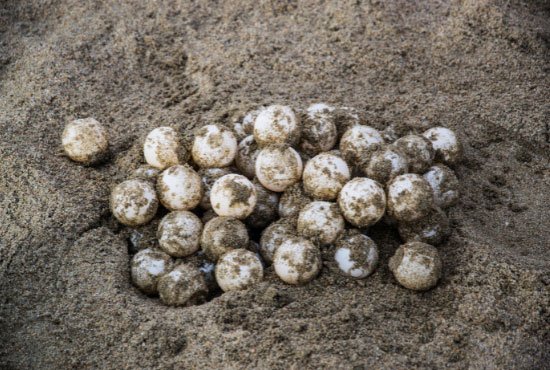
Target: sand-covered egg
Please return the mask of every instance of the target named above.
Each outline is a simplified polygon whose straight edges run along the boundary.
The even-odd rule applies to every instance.
[[[418,220],[411,222],[401,222],[398,226],[398,230],[401,237],[405,242],[418,241],[433,245],[437,245],[441,243],[449,236],[451,231],[448,216],[439,208],[433,208],[428,215]]]
[[[237,151],[237,140],[232,130],[220,125],[215,125],[211,124],[202,127],[196,131],[191,151],[193,160],[198,166],[203,168],[224,167],[230,165],[235,158]]]
[[[216,266],[215,271],[216,280],[221,289],[225,292],[243,290],[248,288],[262,281],[263,277],[263,267],[261,261],[255,253],[244,249],[237,249],[228,252],[221,256]]]
[[[260,242],[260,253],[266,262],[271,263],[276,249],[285,241],[290,238],[297,236],[296,223],[297,225],[297,219],[293,217],[291,218],[282,218],[270,225],[262,231]]]
[[[297,183],[293,185],[288,187],[282,194],[279,200],[278,209],[279,216],[283,218],[286,217],[293,217],[297,216],[300,211],[305,205],[309,204],[313,200],[306,193],[303,187],[302,183]]]
[[[304,284],[310,281],[316,277],[321,269],[322,265],[321,254],[319,248],[312,242],[305,238],[301,237],[294,237],[286,240],[276,249],[273,258],[273,264],[275,272],[280,279],[286,283],[295,285],[300,284]]]
[[[173,262],[169,255],[159,250],[148,248],[135,254],[131,261],[131,267],[130,265],[132,283],[144,293],[148,295],[153,295],[158,293],[157,286],[159,278],[169,272],[173,267]]]
[[[369,160],[362,164],[362,170],[366,177],[373,179],[384,185],[397,176],[407,173],[408,169],[408,162],[406,156],[393,146],[386,146],[374,152],[373,152]]]
[[[237,152],[235,160],[235,164],[239,171],[245,176],[251,179],[255,177],[255,167],[256,159],[259,153],[259,149],[252,135],[246,137],[239,143]]]
[[[256,190],[257,198],[256,204],[251,214],[246,218],[245,223],[251,227],[259,229],[265,227],[278,218],[278,209],[279,197],[278,193],[273,192],[267,189],[258,182],[257,178],[253,183]]]
[[[236,121],[233,125],[233,131],[234,131],[238,141],[242,140],[246,137],[253,134],[254,124],[256,119],[258,115],[264,107],[260,107],[260,108],[252,110],[248,112],[244,116],[241,121]]]
[[[158,290],[160,299],[164,304],[172,306],[178,306],[191,305],[201,303],[206,299],[208,292],[208,288],[202,272],[197,268],[189,264],[180,264],[171,271],[158,279]]]
[[[389,183],[387,189],[387,206],[389,215],[400,222],[410,222],[418,220],[428,215],[433,205],[433,193],[431,188],[427,181],[420,175],[410,173],[398,176]]]
[[[200,240],[202,229],[202,222],[194,213],[187,211],[176,211],[166,214],[160,223],[157,233],[158,240],[160,248],[172,257],[186,257],[198,251],[200,247]]]
[[[70,122],[66,125],[62,134],[62,145],[67,156],[74,161],[86,164],[96,164],[107,157],[109,149],[109,145],[107,131],[100,122],[92,118],[86,118],[82,119],[77,119]]]
[[[297,144],[300,138],[300,122],[291,107],[282,105],[271,105],[261,110],[255,120],[253,133],[255,140],[261,148],[270,145],[293,145]]]
[[[196,207],[202,199],[203,193],[201,178],[195,170],[186,164],[184,165],[177,165],[170,167],[162,172],[159,176],[157,182],[157,191],[159,195],[160,202],[169,210],[190,210]]]
[[[200,205],[203,210],[208,210],[212,209],[210,198],[212,186],[214,185],[215,181],[222,177],[231,173],[231,171],[226,167],[222,168],[202,168],[197,172],[201,178],[203,193],[201,200]]]
[[[143,180],[131,179],[118,184],[111,193],[110,198],[110,207],[113,214],[117,220],[123,224],[130,226],[136,226],[145,224],[152,220],[157,211],[158,205],[158,201],[154,186],[151,182]]]
[[[373,127],[362,125],[356,125],[349,128],[343,135],[340,141],[339,149],[344,159],[351,165],[359,165],[367,160],[373,152],[381,147],[384,143],[381,133]]]
[[[220,216],[235,217],[233,218],[243,219],[249,216],[253,211],[257,202],[257,193],[256,188],[252,182],[244,176],[237,174],[228,174],[216,180],[211,190],[210,199],[213,210]]]
[[[131,173],[130,178],[133,179],[139,179],[149,181],[153,183],[156,183],[159,173],[160,175],[160,170],[150,165],[142,165],[136,169]]]
[[[338,206],[336,203],[321,201],[314,201],[305,206],[299,213],[297,224],[297,229],[298,233],[308,239],[313,241],[321,246],[326,246],[332,244],[344,231],[345,223]]]
[[[349,168],[346,162],[340,157],[332,153],[320,153],[306,163],[303,173],[303,184],[305,192],[316,199],[323,200],[333,200],[337,198],[338,194],[344,185],[350,180],[351,176]]]
[[[378,248],[373,240],[356,229],[346,230],[345,234],[338,238],[335,244],[335,252],[334,257],[339,269],[344,275],[355,278],[360,279],[367,277],[375,270],[378,262]]]
[[[453,170],[446,166],[441,164],[436,164],[428,169],[428,170],[423,176],[433,190],[434,204],[439,207],[445,209],[454,205],[458,202],[459,196],[459,182]]]
[[[362,118],[361,114],[357,109],[350,107],[342,106],[338,106],[332,111],[330,113],[335,124],[337,129],[338,138],[341,138],[346,131],[350,128],[357,125],[360,125],[365,122]]]
[[[428,139],[432,144],[435,154],[435,160],[438,162],[442,162],[451,166],[456,164],[462,159],[463,148],[454,131],[444,127],[436,127],[426,130],[422,135]]]
[[[302,129],[300,147],[301,151],[310,155],[314,155],[331,150],[336,144],[338,138],[337,133],[336,126],[333,121],[333,116],[330,114],[335,108],[322,103],[318,103],[309,106],[302,122]]]
[[[249,243],[249,237],[247,229],[243,222],[237,219],[229,217],[215,217],[206,223],[204,226],[200,241],[200,243],[202,250],[209,259],[215,262],[225,253],[231,250],[241,248],[246,248]]]
[[[423,173],[432,165],[434,158],[434,152],[432,144],[429,140],[422,136],[416,135],[408,135],[396,140],[393,144],[393,146],[400,150],[406,157],[409,165],[409,171],[413,173]]]
[[[293,148],[286,146],[268,146],[261,150],[256,160],[255,169],[256,175],[261,184],[268,189],[277,192],[282,192],[288,187],[298,182],[301,178],[303,167],[302,161],[300,156]]]
[[[442,274],[442,262],[438,251],[435,247],[425,243],[419,242],[410,242],[400,246],[395,253],[389,260],[389,267],[398,282],[405,288],[418,291],[427,290],[435,286]]]
[[[338,197],[338,203],[345,219],[356,227],[363,228],[367,227],[377,222],[381,219],[384,214],[386,205],[386,198],[384,190],[380,184],[372,179],[357,177],[347,183],[342,189]]]
[[[161,170],[181,163],[185,154],[185,150],[179,138],[179,136],[176,130],[170,127],[164,127],[154,128],[147,136],[144,142],[143,149],[144,158],[148,164]]]

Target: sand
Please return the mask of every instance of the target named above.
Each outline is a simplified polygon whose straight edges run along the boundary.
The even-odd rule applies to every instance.
[[[550,363],[549,331],[550,235],[550,127],[550,9],[546,1],[465,0],[448,2],[370,1],[76,1],[3,0],[0,4],[0,362],[2,369],[32,369],[103,368],[107,369],[254,368],[365,368],[542,369]],[[205,304],[188,308],[170,308],[139,293],[129,281],[129,230],[114,221],[107,207],[111,187],[126,178],[142,162],[141,142],[150,129],[168,124],[186,133],[205,123],[227,123],[254,106],[277,102],[301,108],[320,101],[359,108],[373,127],[383,128],[392,125],[397,135],[421,131],[439,124],[456,130],[465,145],[465,160],[456,169],[461,182],[462,199],[450,213],[453,235],[441,247],[445,274],[436,289],[420,294],[399,287],[386,264],[400,242],[396,232],[380,225],[369,232],[380,248],[380,267],[367,280],[353,281],[339,275],[334,262],[326,261],[319,279],[304,287],[289,287],[276,280],[269,269],[264,283],[244,292],[223,294]],[[111,158],[95,168],[79,166],[60,154],[60,133],[69,119],[93,117],[106,125],[111,139]]]

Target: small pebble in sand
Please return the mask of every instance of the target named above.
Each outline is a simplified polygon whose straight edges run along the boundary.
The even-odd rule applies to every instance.
[[[450,234],[451,230],[449,220],[445,213],[439,208],[433,208],[428,215],[418,220],[411,222],[401,222],[398,226],[398,230],[401,237],[405,242],[418,241],[433,245],[441,244]]]
[[[169,255],[159,250],[148,248],[136,253],[131,261],[131,276],[133,284],[143,292],[148,295],[154,295],[158,293],[157,284],[160,277],[172,270],[173,262]]]
[[[89,165],[97,163],[101,161],[107,157],[109,149],[108,137],[107,132],[103,125],[93,118],[86,118],[72,121],[66,125],[62,135],[62,145],[66,154],[74,161]]]
[[[359,166],[364,162],[368,160],[373,152],[381,147],[384,143],[381,133],[377,130],[369,126],[361,125],[356,125],[349,128],[343,135],[340,141],[339,149],[343,157],[350,166]]]
[[[386,198],[383,187],[377,182],[368,178],[357,177],[347,183],[342,189],[338,198],[338,203],[343,214],[347,221],[359,228],[365,228],[379,221],[384,214],[386,205]]]
[[[410,242],[400,246],[395,253],[389,260],[389,267],[398,282],[404,287],[408,289],[420,291],[427,290],[435,286],[440,278],[442,273],[442,262],[438,251],[435,247],[425,243],[419,242]]]
[[[258,147],[252,135],[246,137],[239,143],[235,161],[236,166],[240,172],[248,178],[253,179],[255,175],[255,165],[256,159],[259,153]]]
[[[331,153],[320,153],[306,163],[303,173],[303,185],[306,193],[316,199],[323,200],[333,200],[337,198],[338,194],[344,185],[350,180],[351,176],[349,168],[346,162],[340,157]]]
[[[418,220],[428,215],[433,206],[433,193],[431,188],[427,181],[420,175],[410,173],[398,176],[389,183],[387,189],[387,200],[388,214],[399,222],[410,222]]]
[[[171,306],[180,306],[198,304],[204,302],[208,293],[208,288],[202,272],[197,268],[188,264],[180,264],[171,271],[158,279],[158,290],[161,301],[165,304]]]
[[[303,167],[301,157],[293,148],[286,146],[269,146],[260,151],[256,160],[255,169],[256,175],[261,184],[268,189],[277,192],[282,192],[288,187],[298,182],[301,178]]]
[[[389,145],[373,152],[369,160],[362,164],[362,170],[366,177],[373,179],[384,185],[397,176],[407,173],[408,169],[408,162],[406,156],[393,146]]]
[[[442,127],[434,127],[424,132],[422,135],[430,141],[435,151],[435,159],[437,162],[441,162],[451,166],[456,164],[461,160],[463,152],[462,146],[455,133],[450,129]]]
[[[434,150],[431,142],[423,136],[415,135],[408,135],[396,140],[393,144],[393,146],[400,150],[406,157],[409,165],[409,171],[413,173],[423,173],[432,165],[434,158]]]
[[[378,249],[373,240],[356,229],[346,230],[345,234],[338,238],[335,244],[336,247],[334,257],[337,264],[341,272],[345,275],[354,278],[360,279],[365,278],[371,274],[376,268],[378,261]]]
[[[301,209],[306,205],[312,201],[312,200],[304,191],[302,183],[296,183],[285,190],[282,194],[279,200],[278,211],[280,217],[293,217],[297,216]]]
[[[170,127],[159,127],[152,130],[146,137],[143,148],[143,152],[146,162],[150,165],[161,170],[180,163],[181,158],[185,155],[185,150],[182,146],[177,131]]]
[[[244,176],[236,174],[230,174],[220,177],[213,185],[211,191],[210,199],[213,210],[220,216],[235,217],[233,218],[243,219],[249,216],[253,211],[257,201],[257,195],[256,188],[253,183]]]
[[[321,254],[319,248],[309,240],[301,237],[294,237],[285,240],[275,251],[273,259],[273,264],[275,272],[280,279],[286,283],[295,285],[300,284],[304,284],[314,279],[318,274],[322,266]]]
[[[159,195],[160,202],[169,210],[190,210],[194,208],[200,203],[203,194],[201,178],[195,170],[186,164],[184,165],[178,165],[170,167],[162,172],[159,176],[157,183],[157,191]]]
[[[297,144],[300,138],[300,123],[293,110],[289,106],[277,105],[271,105],[261,110],[255,120],[253,134],[256,142],[261,148],[269,145],[293,145]]]
[[[299,213],[297,224],[297,230],[300,235],[322,246],[326,246],[332,244],[344,231],[345,223],[338,206],[336,203],[321,201],[314,201],[305,206]]]
[[[175,211],[167,214],[160,223],[157,233],[160,248],[172,257],[185,257],[191,255],[199,250],[199,245],[202,228],[202,222],[194,213],[187,211]]]
[[[227,168],[201,168],[198,172],[201,178],[202,185],[203,191],[203,195],[201,199],[200,206],[203,210],[208,210],[212,209],[210,198],[212,186],[214,185],[215,181],[222,177],[231,173],[231,171]]]
[[[130,226],[136,226],[145,224],[153,219],[157,211],[158,205],[158,201],[154,186],[150,182],[136,179],[131,179],[118,184],[113,190],[110,197],[110,207],[113,214],[117,220],[123,224]]]
[[[433,191],[435,205],[444,209],[453,206],[458,202],[459,196],[459,182],[453,170],[446,166],[441,164],[438,164],[431,167],[423,176],[423,177],[430,185]]]
[[[282,218],[265,228],[262,232],[260,242],[260,254],[267,263],[271,263],[276,249],[286,240],[297,235],[296,222],[297,224],[296,218]]]
[[[302,122],[302,132],[301,136],[300,149],[302,152],[312,156],[324,152],[331,150],[336,144],[337,140],[337,131],[331,113],[334,109],[334,108],[322,103],[320,103],[309,106]]]
[[[225,253],[231,250],[241,248],[246,248],[249,243],[249,236],[245,225],[237,219],[228,217],[215,217],[204,225],[203,231],[201,236],[200,243],[202,250],[209,259],[215,262]]]
[[[215,268],[215,275],[217,283],[224,292],[242,290],[246,289],[260,282],[263,278],[263,267],[261,262],[257,255],[249,250],[241,249],[237,249],[228,252],[221,256]]]
[[[191,151],[193,161],[199,166],[203,168],[224,167],[230,165],[233,161],[236,155],[237,149],[237,140],[234,133],[229,129],[220,125],[206,125],[196,131]]]

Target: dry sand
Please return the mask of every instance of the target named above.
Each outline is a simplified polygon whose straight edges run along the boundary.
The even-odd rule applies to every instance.
[[[543,369],[550,363],[549,333],[550,235],[550,127],[550,9],[547,1],[297,1],[158,1],[2,0],[0,4],[0,365],[1,369],[136,368],[358,368],[401,369],[424,368]],[[204,123],[226,123],[252,106],[277,102],[303,107],[319,101],[361,108],[375,127],[394,125],[397,133],[417,132],[438,124],[455,129],[465,143],[465,161],[456,170],[462,182],[462,200],[450,213],[455,232],[441,248],[446,269],[438,288],[420,295],[397,286],[386,264],[399,242],[396,233],[379,226],[370,232],[381,248],[381,265],[373,276],[359,283],[337,275],[334,263],[327,262],[319,279],[304,287],[289,287],[275,280],[270,270],[266,282],[246,292],[225,294],[203,305],[189,308],[169,308],[140,294],[129,282],[128,230],[117,225],[108,211],[108,194],[113,185],[125,178],[141,159],[140,142],[149,129],[168,124],[185,131]],[[67,120],[89,116],[105,123],[112,138],[112,157],[105,165],[89,168],[77,165],[59,154],[60,134]]]

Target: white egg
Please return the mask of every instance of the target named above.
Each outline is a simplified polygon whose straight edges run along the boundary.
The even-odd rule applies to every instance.
[[[315,155],[319,153],[331,150],[335,145],[337,141],[337,130],[332,115],[330,114],[334,109],[334,108],[322,103],[318,103],[308,107],[307,112],[303,120],[300,147],[301,151],[310,155]]]
[[[293,145],[297,144],[300,138],[300,124],[291,107],[280,105],[271,105],[261,110],[255,120],[253,133],[256,143],[261,147],[272,145]]]
[[[392,145],[402,152],[407,159],[409,166],[409,171],[413,173],[423,173],[432,165],[434,157],[434,152],[432,144],[429,140],[422,136],[416,135],[407,135],[395,141]]]
[[[282,146],[270,146],[262,149],[258,155],[255,166],[256,175],[261,184],[268,189],[277,192],[282,192],[288,187],[298,182],[301,177],[303,167],[301,157],[295,150],[290,147]]]
[[[408,162],[406,156],[397,149],[391,146],[386,146],[381,149],[374,152],[373,153],[368,161],[363,164],[362,169],[366,177],[373,179],[384,185],[392,179],[399,175],[407,173],[408,169]]]
[[[344,220],[336,203],[321,201],[314,201],[304,207],[299,214],[297,224],[297,229],[298,233],[307,238],[322,246],[326,246],[331,244],[344,232],[345,224]]]
[[[364,228],[369,226],[379,221],[385,213],[386,197],[383,189],[380,184],[373,180],[366,178],[362,178],[358,177],[348,182],[342,189],[338,198],[338,203],[343,214],[347,221],[357,227]]]
[[[212,186],[214,185],[215,181],[222,177],[231,173],[229,168],[202,168],[197,172],[201,177],[203,191],[203,195],[201,199],[200,205],[202,209],[207,210],[212,209],[210,198]]]
[[[241,173],[252,180],[255,176],[255,165],[256,159],[259,153],[258,147],[252,135],[245,137],[239,144],[235,160],[236,166]]]
[[[346,182],[350,180],[351,175],[348,165],[343,159],[336,155],[331,153],[321,153],[316,156],[307,162],[303,172],[303,184],[305,192],[316,199],[325,200],[333,200],[337,198],[338,194]]]
[[[161,203],[169,210],[189,210],[193,209],[200,203],[203,194],[201,178],[196,171],[192,169],[188,164],[183,165],[176,165],[168,168],[161,173],[157,181],[157,189]]]
[[[304,238],[298,237],[293,237],[283,242],[275,251],[273,259],[273,264],[275,272],[281,280],[289,284],[304,284],[314,279],[318,274],[322,267],[321,254],[319,248],[310,241]]]
[[[442,262],[438,250],[431,245],[419,242],[409,242],[399,247],[395,253],[390,259],[389,263],[389,267],[398,282],[407,289],[418,290],[418,291],[427,290],[435,286],[441,276],[442,270]]]
[[[200,242],[202,250],[207,257],[212,261],[216,262],[223,254],[231,250],[241,248],[246,248],[249,244],[249,240],[248,231],[245,225],[237,219],[228,217],[216,217],[205,223]]]
[[[172,127],[159,127],[152,130],[147,136],[144,143],[143,151],[146,162],[150,165],[161,170],[180,163],[180,160],[183,156],[185,151],[180,142],[178,133]]]
[[[450,165],[455,165],[461,160],[463,151],[462,146],[455,133],[450,129],[442,127],[434,127],[424,132],[423,136],[430,140],[435,151],[435,160]]]
[[[296,223],[296,218],[283,218],[270,225],[262,231],[260,242],[260,252],[264,260],[268,263],[272,262],[275,251],[283,242],[292,237],[297,236]]]
[[[433,206],[433,193],[431,188],[427,181],[422,176],[415,174],[405,174],[396,177],[388,184],[387,191],[387,200],[388,214],[400,222],[410,222],[418,220],[428,215]]]
[[[75,120],[67,124],[62,134],[62,145],[66,154],[74,161],[86,164],[94,164],[103,160],[107,157],[109,149],[108,137],[107,132],[101,123],[92,118],[84,118]]]
[[[213,210],[220,216],[235,217],[233,218],[243,219],[249,216],[253,211],[257,201],[257,193],[254,184],[244,176],[236,174],[230,174],[220,177],[212,186],[210,198]]]
[[[173,262],[169,255],[159,250],[147,248],[135,254],[131,261],[131,276],[133,284],[143,292],[149,295],[153,295],[158,293],[157,286],[159,278],[169,272],[173,266]]]
[[[361,125],[356,125],[349,128],[343,135],[340,142],[339,149],[344,159],[351,165],[358,166],[367,160],[373,152],[381,147],[384,143],[383,137],[379,131],[369,126]]]
[[[356,229],[346,231],[344,235],[337,239],[335,246],[336,246],[334,257],[339,269],[344,275],[355,278],[360,279],[367,277],[375,270],[378,260],[378,249],[373,240]]]
[[[261,262],[255,253],[244,249],[237,249],[228,252],[221,256],[216,266],[215,271],[216,280],[221,289],[225,292],[243,290],[261,282],[263,278],[263,267]]]
[[[218,125],[206,125],[196,131],[192,147],[192,157],[194,162],[199,166],[204,168],[223,167],[230,165],[234,160],[237,150],[237,140],[233,132],[228,128]]]
[[[127,180],[117,185],[113,190],[110,197],[110,207],[113,214],[118,221],[129,226],[136,226],[145,224],[152,220],[156,213],[158,206],[158,201],[154,186],[149,181],[134,179],[132,180]]]
[[[200,240],[202,229],[202,222],[196,215],[188,211],[175,211],[167,214],[161,221],[157,232],[157,236],[160,248],[172,257],[184,257],[194,254],[200,247]]]
[[[453,170],[446,166],[441,164],[438,164],[432,167],[422,176],[429,184],[433,191],[435,205],[444,209],[445,209],[454,205],[458,202],[459,196],[459,182]]]
[[[170,272],[161,277],[158,281],[158,288],[160,299],[164,304],[171,306],[180,306],[198,304],[204,302],[208,293],[208,288],[202,272],[197,268],[188,264],[180,264]]]

